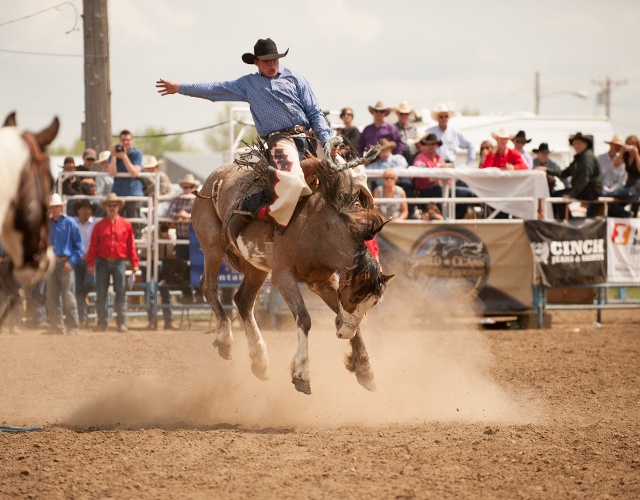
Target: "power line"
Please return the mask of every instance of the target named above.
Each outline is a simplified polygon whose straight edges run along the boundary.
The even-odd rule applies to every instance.
[[[12,53],[26,55],[50,56],[55,57],[77,57],[79,58],[84,56],[82,55],[68,54],[52,53],[34,52],[28,51],[14,50],[4,49],[0,49],[0,52],[8,53]]]
[[[67,1],[53,6],[25,16],[0,23],[0,27],[17,22],[31,18],[50,10],[61,10],[67,6],[71,6],[74,10],[76,14],[75,18],[74,25],[71,30],[68,31],[67,34],[71,32],[76,30],[77,21],[79,16],[77,9],[73,1]]]
[[[165,133],[161,134],[147,135],[136,135],[136,139],[149,138],[157,138],[173,136],[182,135],[201,131],[215,128],[229,123],[229,121],[228,120],[209,126],[208,126],[181,132]],[[114,138],[119,137],[118,135],[113,135]]]

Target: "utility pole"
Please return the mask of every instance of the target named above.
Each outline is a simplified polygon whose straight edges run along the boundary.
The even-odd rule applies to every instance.
[[[83,138],[86,146],[101,151],[109,149],[112,142],[111,119],[110,63],[109,52],[108,11],[108,0],[83,0],[84,57],[85,107],[85,124],[83,132]]]
[[[539,71],[535,71],[534,93],[534,111],[535,115],[539,115],[540,99],[540,76]]]
[[[599,86],[602,90],[598,95],[598,104],[605,104],[605,113],[607,118],[610,119],[611,117],[611,92],[613,86],[619,86],[624,85],[628,82],[625,80],[612,81],[609,77],[605,77],[607,78],[603,81],[592,80],[592,83]]]

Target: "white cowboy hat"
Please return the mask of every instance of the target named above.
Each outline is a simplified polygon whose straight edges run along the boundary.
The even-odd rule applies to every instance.
[[[609,141],[603,141],[607,144],[612,144],[622,146],[626,145],[625,144],[624,138],[620,135],[614,135],[612,139]]]
[[[398,106],[392,110],[397,114],[404,113],[410,113],[414,110],[413,109],[409,104],[407,101],[402,101]]]
[[[54,206],[62,206],[65,204],[64,203],[59,193],[53,193],[50,198],[49,203],[49,207]]]
[[[146,169],[150,168],[154,168],[159,166],[159,163],[156,157],[151,155],[143,155],[142,164],[142,168]]]
[[[116,193],[110,192],[106,197],[106,198],[100,201],[100,204],[102,208],[106,208],[106,204],[114,201],[118,202],[119,206],[119,209],[123,207],[125,203],[123,199],[119,197]]]
[[[447,104],[443,103],[437,103],[431,113],[432,119],[436,121],[437,121],[438,117],[438,115],[445,113],[447,113],[449,117],[453,116],[453,110],[448,107]]]
[[[505,139],[511,139],[511,134],[504,128],[499,128],[499,129],[493,132],[491,132],[491,136],[496,140],[500,138]]]
[[[183,179],[177,182],[181,186],[179,187],[183,187],[183,185],[192,185],[196,187],[196,188],[200,186],[200,181],[197,180],[191,173],[187,173]]]
[[[96,161],[96,163],[100,163],[106,161],[108,161],[111,155],[110,151],[106,150],[108,151],[104,151],[100,152]]]

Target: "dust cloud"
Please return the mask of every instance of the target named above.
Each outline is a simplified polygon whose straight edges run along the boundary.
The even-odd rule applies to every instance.
[[[335,427],[349,425],[378,425],[435,421],[531,423],[536,419],[535,411],[491,378],[491,369],[494,362],[485,336],[478,326],[475,300],[463,290],[442,290],[427,300],[415,284],[396,280],[389,288],[384,300],[373,309],[361,325],[376,380],[377,392],[367,392],[343,366],[344,354],[350,352],[349,342],[336,338],[332,314],[313,310],[309,347],[312,396],[296,392],[290,381],[290,363],[296,349],[295,324],[289,323],[280,330],[263,330],[270,361],[268,382],[259,381],[251,372],[247,346],[242,328],[234,327],[233,361],[222,360],[212,346],[213,336],[201,336],[202,346],[184,374],[172,377],[169,365],[165,375],[158,374],[139,377],[123,385],[109,389],[72,411],[60,424],[75,428],[128,428],[239,425],[256,427]]]

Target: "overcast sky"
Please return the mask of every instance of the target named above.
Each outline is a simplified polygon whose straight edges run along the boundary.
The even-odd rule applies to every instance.
[[[455,102],[458,110],[465,108],[495,114],[534,110],[534,71],[540,71],[542,89],[541,114],[604,115],[604,107],[595,101],[599,89],[592,80],[626,80],[626,84],[614,88],[612,95],[612,124],[617,134],[640,134],[640,70],[637,57],[640,23],[640,0],[591,1],[565,0],[527,2],[460,0],[450,2],[355,0],[246,0],[239,2],[200,0],[109,0],[109,12],[113,132],[128,128],[139,133],[147,126],[163,127],[166,131],[177,132],[215,124],[225,104],[178,96],[159,97],[154,82],[160,77],[180,82],[231,80],[256,69],[241,62],[241,54],[252,51],[257,38],[272,37],[281,52],[291,50],[280,63],[302,73],[308,79],[323,109],[354,108],[358,126],[372,122],[366,107],[380,100],[392,107],[404,100],[417,107],[430,108],[440,101]],[[0,0],[0,115],[17,109],[20,123],[30,129],[42,128],[56,114],[61,117],[62,131],[53,146],[71,146],[79,136],[84,114],[83,41],[82,22],[82,0],[14,22],[9,22],[59,4],[64,0]],[[564,90],[587,90],[590,96],[584,100],[565,94],[546,95]],[[185,136],[185,142],[203,149],[200,133]],[[12,51],[32,52],[50,55],[21,54]],[[79,57],[61,57],[52,54],[65,54]]]

